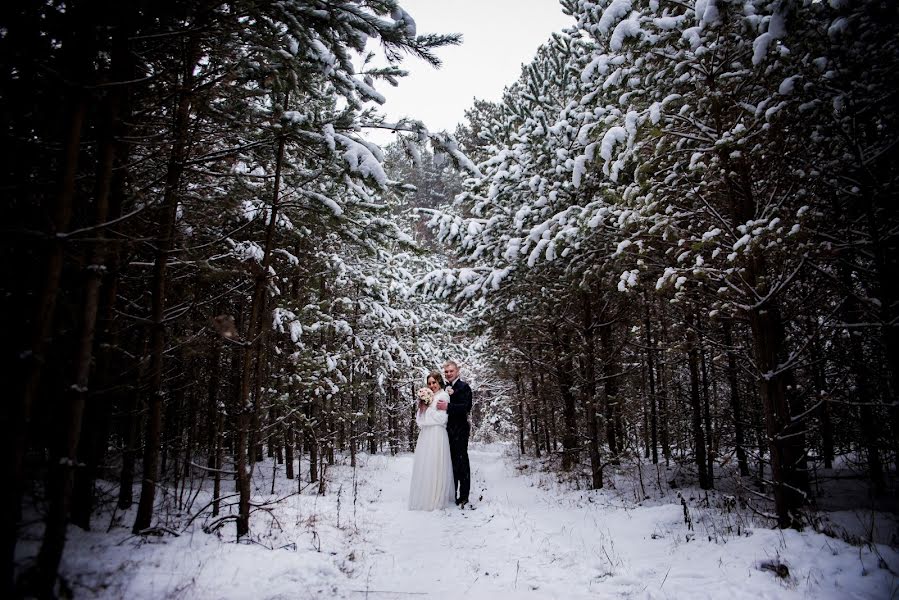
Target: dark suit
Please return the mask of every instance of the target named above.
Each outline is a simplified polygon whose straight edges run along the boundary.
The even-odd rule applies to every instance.
[[[472,391],[469,385],[458,378],[452,387],[454,392],[450,396],[450,402],[447,409],[448,416],[447,429],[450,446],[454,479],[457,490],[457,498],[459,502],[468,501],[470,488],[470,467],[467,448],[470,431],[468,415],[472,407]]]

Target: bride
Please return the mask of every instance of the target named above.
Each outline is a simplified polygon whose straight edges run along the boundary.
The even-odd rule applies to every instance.
[[[448,417],[446,411],[438,411],[436,407],[439,400],[449,401],[449,396],[443,389],[443,380],[439,371],[433,371],[426,377],[427,386],[433,395],[431,401],[419,400],[416,421],[420,430],[414,454],[414,462],[409,495],[409,509],[427,511],[444,508],[453,504],[455,493],[449,442],[446,427]]]

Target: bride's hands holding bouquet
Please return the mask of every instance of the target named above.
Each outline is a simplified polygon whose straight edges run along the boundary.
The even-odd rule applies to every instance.
[[[432,390],[426,387],[422,387],[417,392],[418,404],[418,408],[419,412],[424,412],[427,408],[433,401],[434,394]]]

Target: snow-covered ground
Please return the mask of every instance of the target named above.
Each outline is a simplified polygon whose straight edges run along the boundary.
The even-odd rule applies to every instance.
[[[62,571],[77,598],[416,598],[641,598],[738,599],[789,598],[878,599],[899,597],[899,554],[885,545],[857,547],[815,532],[778,531],[752,525],[717,508],[699,509],[695,500],[688,502],[693,531],[685,522],[683,506],[668,499],[636,504],[630,490],[576,491],[556,484],[554,476],[510,457],[509,447],[499,444],[471,448],[474,510],[450,510],[428,513],[407,511],[405,506],[412,456],[361,456],[358,470],[340,464],[329,469],[327,495],[317,496],[315,486],[252,515],[253,544],[233,544],[233,524],[229,523],[216,535],[201,532],[202,517],[179,535],[143,540],[128,535],[131,513],[115,517],[110,533],[105,533],[110,516],[96,520],[100,533],[72,529]],[[271,496],[271,462],[256,470],[260,503],[291,493],[297,484],[279,474]],[[37,541],[20,543],[20,558],[37,551]],[[786,578],[761,565],[786,565]],[[205,490],[194,503],[194,512],[205,503]],[[648,487],[656,472],[644,473]]]

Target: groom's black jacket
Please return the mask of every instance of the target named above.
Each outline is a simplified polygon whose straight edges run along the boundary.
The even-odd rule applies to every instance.
[[[458,378],[452,386],[453,392],[450,396],[450,402],[447,408],[448,419],[447,428],[450,429],[468,423],[468,415],[472,408],[472,391],[469,384]]]

